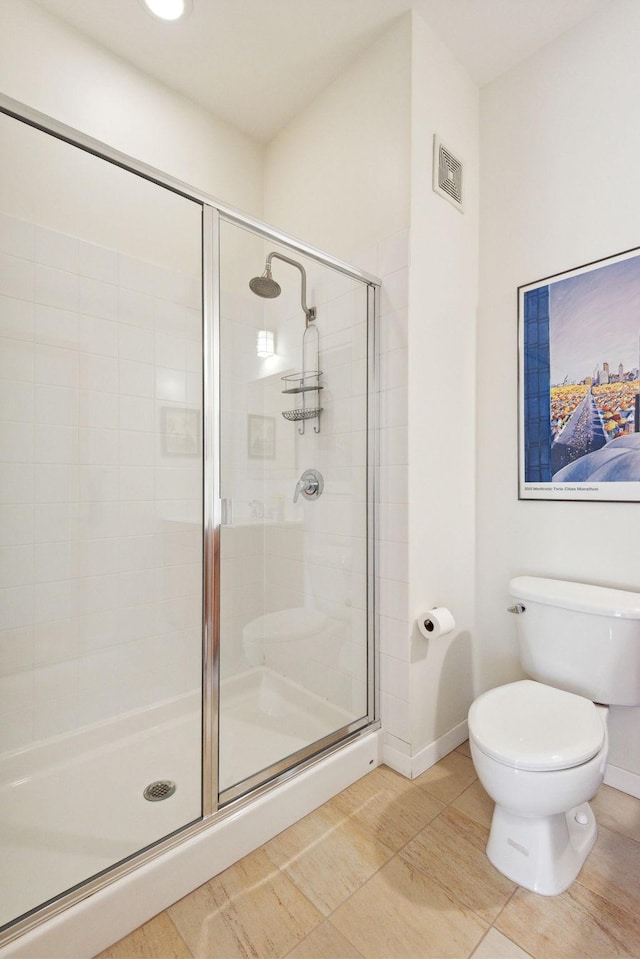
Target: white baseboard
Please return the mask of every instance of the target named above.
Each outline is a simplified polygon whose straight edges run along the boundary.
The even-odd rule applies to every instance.
[[[383,742],[382,751],[382,761],[390,767],[408,778],[414,779],[468,739],[468,725],[466,719],[413,756],[406,755],[387,742]]]
[[[604,780],[605,784],[624,792],[636,798],[640,799],[640,775],[618,767],[608,764],[606,770]]]
[[[412,778],[411,770],[412,768],[412,757],[395,748],[388,743],[383,742],[382,749],[382,762],[389,767],[407,778]]]
[[[432,766],[449,753],[468,739],[468,726],[466,718],[455,727],[421,750],[412,757],[412,763],[411,778],[415,778]]]

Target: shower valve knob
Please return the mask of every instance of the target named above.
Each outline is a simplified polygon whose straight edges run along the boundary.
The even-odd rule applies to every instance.
[[[317,499],[322,493],[324,484],[322,476],[319,471],[312,469],[307,469],[302,474],[296,485],[292,502],[296,503],[301,493],[308,499]]]

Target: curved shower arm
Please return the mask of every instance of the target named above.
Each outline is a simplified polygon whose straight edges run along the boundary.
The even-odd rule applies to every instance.
[[[303,266],[298,262],[273,250],[268,256],[266,262],[266,269],[270,271],[272,258],[277,258],[299,269],[301,273],[301,305],[306,317],[306,321],[305,326],[308,326],[309,322],[315,320],[316,315],[316,311],[315,307],[308,307],[306,301],[306,272]]]

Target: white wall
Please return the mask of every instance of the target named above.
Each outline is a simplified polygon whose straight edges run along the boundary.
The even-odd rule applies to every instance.
[[[26,0],[3,0],[0,4],[0,92],[21,101],[126,153],[256,216],[262,216],[262,175],[263,147],[178,94],[164,87]]]
[[[640,74],[636,40],[640,29],[640,8],[634,0],[623,0],[602,15],[589,20],[483,90],[482,103],[481,301],[478,344],[478,592],[477,685],[480,690],[518,676],[514,623],[506,612],[508,579],[516,573],[541,574],[638,590],[638,543],[640,535],[640,511],[637,504],[518,502],[517,497],[517,412],[516,408],[517,286],[638,245],[640,212],[640,129],[635,121]],[[640,708],[611,710],[611,763],[640,775]]]
[[[268,144],[265,161],[265,219],[292,234],[349,261],[372,249],[380,240],[409,226],[410,74],[410,16],[405,16]]]
[[[411,750],[414,755],[464,722],[473,696],[471,642],[474,626],[475,454],[474,423],[476,322],[478,260],[478,88],[426,23],[416,14],[413,29],[411,261],[409,311],[409,617],[413,632],[409,652],[411,667]],[[434,132],[464,164],[463,182],[465,210],[463,214],[432,191],[432,153]],[[449,606],[457,622],[452,635],[428,643],[417,632],[414,621],[420,611],[435,606]],[[414,760],[414,772],[420,772],[420,760]]]

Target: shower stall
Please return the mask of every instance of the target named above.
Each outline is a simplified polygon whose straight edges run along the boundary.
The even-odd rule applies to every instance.
[[[297,781],[376,732],[374,583],[376,424],[375,341],[377,280],[5,97],[0,100],[0,538],[0,888],[0,949],[99,892],[227,824],[281,795]]]

